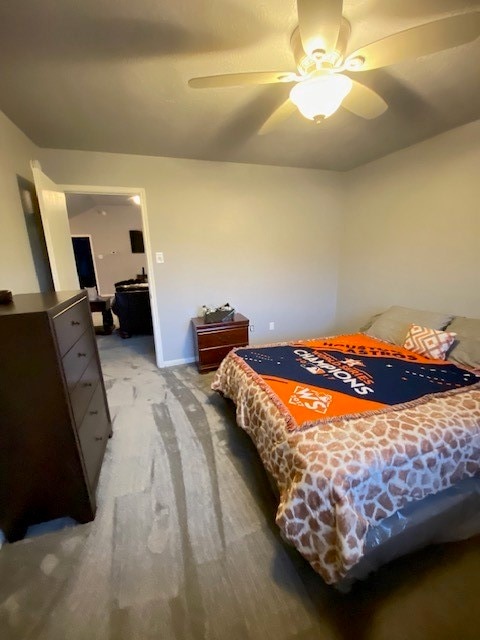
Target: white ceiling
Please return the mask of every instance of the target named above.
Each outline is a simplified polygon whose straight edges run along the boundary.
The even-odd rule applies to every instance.
[[[386,113],[370,122],[342,109],[318,126],[296,113],[271,133],[260,137],[257,132],[272,110],[289,94],[286,84],[199,90],[186,86],[190,77],[245,71],[295,70],[288,40],[297,22],[295,0],[19,0],[2,0],[0,7],[0,109],[40,147],[101,151],[340,170],[344,171],[480,117],[480,39],[466,45],[387,68],[360,73],[354,76],[382,95],[390,106]],[[344,0],[344,15],[353,25],[349,50],[400,30],[452,14],[480,9],[479,0]]]

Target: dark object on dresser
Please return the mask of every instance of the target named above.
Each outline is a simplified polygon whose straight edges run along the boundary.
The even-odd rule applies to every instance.
[[[200,317],[192,318],[193,325],[197,360],[197,365],[200,372],[204,372],[218,368],[219,364],[231,349],[235,347],[239,347],[248,345],[248,336],[249,320],[239,313],[235,313],[233,319],[221,322],[214,323],[206,322],[204,317]]]
[[[12,301],[12,292],[8,290],[0,290],[0,304],[10,304]]]
[[[149,290],[148,284],[143,283],[135,280],[127,280],[115,284],[116,291],[112,306],[112,310],[119,319],[119,332],[122,338],[128,338],[135,334],[152,334],[153,332]]]
[[[96,509],[95,491],[107,441],[111,433],[110,418],[87,295],[82,291],[14,295],[12,305],[0,308],[0,407],[0,526],[9,542],[21,539],[30,525],[68,515],[81,523],[93,520]]]

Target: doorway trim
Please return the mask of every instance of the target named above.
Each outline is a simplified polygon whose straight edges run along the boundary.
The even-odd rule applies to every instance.
[[[97,292],[100,297],[102,295],[99,289],[99,282],[96,264],[93,243],[92,234],[80,233],[82,234],[71,234],[71,238],[86,238],[89,240],[90,248],[96,283]]]
[[[75,194],[118,195],[138,195],[140,198],[140,211],[141,211],[145,250],[148,273],[149,291],[151,305],[152,320],[156,359],[156,363],[159,368],[163,368],[165,365],[158,310],[154,266],[147,212],[146,195],[145,189],[141,187],[116,187],[108,186],[68,184],[58,185],[60,189],[66,193]]]

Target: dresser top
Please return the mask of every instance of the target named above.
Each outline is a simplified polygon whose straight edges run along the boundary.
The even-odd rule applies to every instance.
[[[0,304],[0,316],[47,312],[56,311],[60,311],[83,297],[86,297],[86,292],[82,290],[77,290],[73,291],[65,291],[38,293],[22,294],[14,295],[12,303],[6,304]]]

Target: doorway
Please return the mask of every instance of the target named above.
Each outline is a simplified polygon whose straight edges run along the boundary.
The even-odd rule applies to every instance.
[[[75,195],[79,200],[77,211],[88,204],[95,212],[92,216],[96,225],[109,225],[110,233],[106,233],[112,243],[107,246],[98,242],[95,235],[86,228],[79,232],[71,230],[72,235],[91,235],[92,254],[97,284],[97,289],[100,296],[111,297],[115,294],[115,288],[111,289],[102,274],[107,266],[111,283],[131,279],[147,281],[150,301],[150,311],[153,328],[153,342],[157,367],[164,366],[153,270],[153,265],[147,216],[145,192],[143,188],[107,187],[68,185],[58,185],[66,195],[68,213],[76,213],[71,198]],[[115,224],[115,207],[126,206],[127,200],[132,210],[136,211],[135,221],[127,228],[123,229],[121,239],[115,239],[118,225]],[[140,231],[143,242],[142,252],[140,252],[140,242],[132,242],[132,234],[137,240],[140,234],[136,231]],[[114,271],[115,265],[120,265],[120,271]],[[132,229],[135,233],[131,234]]]
[[[131,194],[119,195],[95,194],[79,194],[66,192],[65,196],[70,233],[77,248],[77,270],[83,281],[81,286],[89,286],[86,282],[92,283],[95,278],[98,294],[103,297],[114,297],[117,283],[132,280],[148,281],[148,264],[143,239],[143,227],[141,209]]]
[[[42,172],[40,163],[36,160],[32,160],[31,164],[43,222],[44,213],[55,217],[59,222],[53,230],[44,224],[47,249],[55,290],[69,290],[78,289],[79,285],[65,201],[65,193],[71,194],[114,196],[125,196],[134,197],[138,204],[141,216],[145,249],[145,260],[148,277],[156,365],[160,368],[165,367],[155,284],[154,264],[150,239],[145,189],[141,187],[118,187],[91,185],[68,184],[60,185],[55,183],[46,175]],[[60,222],[64,226],[60,230]]]
[[[90,235],[72,235],[72,239],[75,261],[81,289],[82,288],[97,288],[97,279],[95,266],[93,256],[92,239]]]
[[[65,193],[73,194],[115,196],[123,196],[128,195],[136,200],[140,209],[143,229],[145,250],[145,258],[149,283],[149,292],[153,330],[155,357],[157,366],[161,368],[165,366],[157,301],[155,282],[154,264],[150,239],[150,233],[148,221],[145,189],[141,187],[116,187],[92,185],[81,185],[75,184],[59,185],[54,182],[41,170],[41,166],[37,159],[30,162],[38,197],[48,254],[55,290],[72,290],[80,288],[78,280],[65,201]],[[48,218],[52,217],[59,222],[50,228]],[[46,219],[44,223],[44,214]]]

